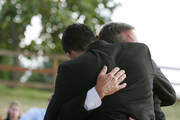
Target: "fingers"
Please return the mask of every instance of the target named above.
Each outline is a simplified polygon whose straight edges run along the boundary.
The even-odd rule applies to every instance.
[[[122,89],[126,88],[127,84],[128,83],[119,84],[126,78],[126,74],[123,74],[125,72],[122,72],[122,77],[121,75],[116,82],[116,91],[118,91]]]
[[[112,71],[108,73],[109,75],[113,76],[121,69],[119,67],[115,67]]]
[[[107,66],[104,66],[100,73],[98,74],[101,75],[105,75],[107,72]]]
[[[126,78],[126,74],[122,74],[117,80],[119,84]]]
[[[135,120],[133,118],[129,117],[129,120]]]
[[[118,71],[114,77],[117,81],[121,76],[125,74],[125,71],[123,70],[119,70],[121,71]]]
[[[126,83],[120,85],[120,84],[126,77],[125,72],[124,70],[120,70],[120,68],[119,67],[115,67],[112,71],[107,74],[107,68],[108,70],[107,66],[106,67],[105,65],[99,74],[97,80],[96,87],[95,85],[96,90],[98,93],[101,99],[105,96],[110,95],[126,87]]]
[[[127,83],[122,83],[124,84],[120,84],[117,88],[117,91],[123,89],[127,86]]]

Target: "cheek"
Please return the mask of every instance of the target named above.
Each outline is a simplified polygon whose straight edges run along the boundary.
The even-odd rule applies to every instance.
[[[21,113],[17,110],[15,110],[11,112],[11,116],[14,117],[18,117],[20,114]]]
[[[19,116],[20,112],[19,114],[19,111],[15,111],[14,115],[15,114],[17,116]]]

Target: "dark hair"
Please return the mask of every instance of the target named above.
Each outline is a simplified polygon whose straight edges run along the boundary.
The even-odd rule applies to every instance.
[[[87,49],[88,45],[95,41],[96,39],[96,38],[93,32],[89,26],[84,24],[72,24],[67,27],[63,33],[62,40],[62,44],[63,48],[66,53],[69,52],[69,54],[72,50],[77,51],[85,51]]]
[[[133,30],[134,28],[134,27],[125,23],[124,23],[110,22],[112,23],[105,24],[101,30],[99,34],[99,38],[100,40],[104,40],[110,43],[119,42],[123,42],[123,40],[121,34],[121,33],[126,31],[129,30]]]

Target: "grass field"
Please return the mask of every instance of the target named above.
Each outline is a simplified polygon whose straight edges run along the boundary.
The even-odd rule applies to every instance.
[[[23,112],[24,112],[30,108],[35,107],[46,108],[47,101],[50,96],[51,96],[52,92],[46,90],[36,89],[20,87],[12,88],[8,88],[10,87],[0,85],[0,114],[2,114],[4,118],[6,115],[6,114],[8,107],[11,102],[11,101],[16,100],[20,101],[22,105]]]
[[[5,117],[7,110],[8,107],[11,101],[15,100],[19,100],[22,104],[22,108],[24,113],[27,109],[34,107],[39,107],[44,108],[46,107],[47,99],[51,96],[52,92],[46,90],[36,89],[20,87],[12,88],[8,88],[10,87],[0,85],[0,114],[2,114],[4,118]],[[164,107],[163,110],[165,112],[167,119],[168,120],[180,120],[180,102],[176,102],[176,104],[172,106],[168,107]]]

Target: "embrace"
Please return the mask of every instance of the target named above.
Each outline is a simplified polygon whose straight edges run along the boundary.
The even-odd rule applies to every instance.
[[[176,94],[168,79],[165,77],[151,57],[149,49],[145,44],[138,42],[133,31],[134,27],[124,23],[108,23],[103,26],[98,36],[94,34],[90,27],[84,24],[73,24],[68,26],[63,33],[62,44],[65,53],[72,59],[59,65],[58,70],[54,93],[48,106],[44,120],[132,120],[166,120],[165,116],[161,109],[161,106],[168,106],[174,104],[176,101]]]

